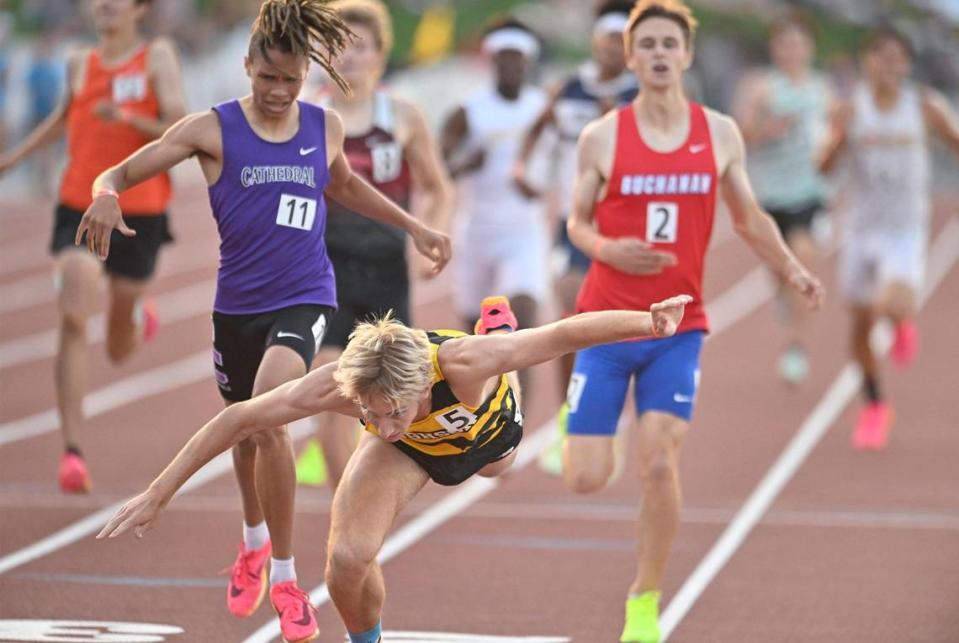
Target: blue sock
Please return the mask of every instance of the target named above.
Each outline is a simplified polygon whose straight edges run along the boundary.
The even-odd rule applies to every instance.
[[[352,643],[377,643],[380,641],[381,633],[381,620],[373,628],[361,633],[349,633],[349,638]]]

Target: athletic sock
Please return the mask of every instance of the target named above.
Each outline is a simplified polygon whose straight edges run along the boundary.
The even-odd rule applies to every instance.
[[[863,389],[867,400],[871,403],[875,403],[881,401],[882,398],[879,387],[878,378],[867,375],[863,377]]]
[[[295,571],[294,556],[287,559],[282,559],[271,558],[270,577],[270,584],[273,585],[279,583],[290,581],[296,581],[296,575]]]
[[[269,530],[264,520],[256,526],[249,526],[244,523],[243,528],[243,536],[244,548],[247,550],[256,550],[260,549],[266,544],[269,539]]]
[[[349,633],[349,638],[352,643],[379,643],[381,636],[381,620],[373,628],[361,633]]]

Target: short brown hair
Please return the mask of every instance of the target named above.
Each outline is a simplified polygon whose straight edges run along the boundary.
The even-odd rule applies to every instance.
[[[895,42],[901,47],[910,59],[915,58],[915,52],[912,44],[905,34],[894,27],[890,25],[882,25],[871,30],[865,37],[862,47],[862,52],[870,52],[875,50],[887,42]]]
[[[645,20],[657,17],[668,19],[676,23],[683,32],[687,45],[691,45],[698,23],[691,10],[682,0],[638,0],[630,13],[628,23],[623,35],[627,52],[631,50],[632,42],[632,33],[636,26]]]
[[[809,13],[798,8],[791,8],[776,16],[771,22],[769,26],[769,35],[771,39],[776,37],[790,29],[795,29],[805,34],[811,39],[815,39],[816,35],[816,24]]]
[[[377,49],[382,53],[389,54],[393,48],[394,34],[392,20],[388,8],[381,0],[336,0],[333,5],[338,14],[343,21],[361,25],[369,29],[373,34]]]

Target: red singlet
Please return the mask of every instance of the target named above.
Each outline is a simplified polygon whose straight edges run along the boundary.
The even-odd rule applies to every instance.
[[[640,135],[632,105],[619,109],[614,162],[606,196],[596,203],[594,214],[599,234],[609,238],[634,237],[647,241],[656,248],[675,253],[678,265],[667,267],[659,274],[639,276],[625,274],[604,263],[593,261],[578,296],[577,307],[578,312],[624,309],[648,310],[650,305],[674,295],[689,294],[695,299],[686,307],[684,317],[677,332],[709,329],[702,299],[702,280],[705,254],[710,240],[715,210],[717,173],[710,133],[705,112],[701,105],[689,102],[691,125],[688,139],[672,152],[660,153],[647,146]]]

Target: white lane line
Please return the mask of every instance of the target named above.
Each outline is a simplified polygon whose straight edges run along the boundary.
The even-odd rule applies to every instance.
[[[0,575],[70,545],[74,542],[97,532],[127,500],[123,500],[112,504],[28,546],[0,558]],[[193,489],[200,487],[233,469],[231,451],[226,451],[209,462],[184,484],[177,495],[185,493]],[[312,434],[313,430],[312,423],[306,419],[293,423],[288,427],[293,440],[299,440]]]
[[[861,377],[857,368],[851,362],[843,368],[826,393],[800,427],[788,445],[763,478],[714,545],[681,587],[664,612],[661,619],[662,641],[666,641],[704,591],[740,546],[859,389]],[[948,273],[959,256],[959,222],[951,217],[930,250],[928,266],[929,278],[921,298],[920,307],[924,304],[935,289]],[[888,347],[888,335],[884,344]]]
[[[473,476],[399,528],[385,542],[378,557],[379,564],[384,564],[404,551],[432,531],[498,487],[500,483],[498,478],[485,478]],[[554,436],[556,426],[554,421],[549,421],[525,438],[511,470],[519,471],[528,465]],[[245,639],[243,643],[266,643],[280,636],[279,620],[274,618]],[[310,600],[316,607],[326,603],[330,598],[328,589],[325,583],[310,590]]]
[[[90,515],[47,537],[27,547],[0,558],[0,574],[47,555],[93,533],[123,504],[115,503],[109,507]],[[741,309],[747,302],[763,298],[734,288],[719,295],[709,307],[711,313],[722,319],[730,320],[738,318],[730,311]],[[401,534],[422,534],[422,527],[412,523],[422,520],[424,525],[440,524],[447,519],[441,513],[431,514],[425,512],[395,533],[392,538],[397,543],[392,545],[385,544],[381,554],[391,551],[390,547],[409,546],[403,542],[409,535],[400,538]],[[527,447],[518,453],[516,465],[524,466],[535,456],[551,435],[550,425],[546,425],[527,439]],[[488,490],[483,485],[494,481],[483,478],[473,478],[452,493],[461,493],[457,498],[465,498],[474,494],[480,497],[496,486],[495,482]],[[225,454],[207,465],[201,472],[209,469],[211,473],[202,479],[204,483],[232,468],[228,454]],[[425,305],[446,298],[449,293],[442,292],[436,285],[417,296],[417,305]],[[46,424],[41,432],[35,430],[34,435],[57,429],[55,411],[47,411],[53,414],[53,425]],[[208,351],[203,351],[177,363],[182,364],[193,359],[208,359]],[[713,337],[726,330],[725,321],[713,326]],[[201,483],[191,484],[192,480],[200,476],[199,472],[184,488],[189,489],[198,487]],[[305,424],[304,433],[293,435],[298,438],[309,434],[310,429]],[[121,386],[136,378],[127,378],[113,386]],[[212,462],[225,462],[214,470],[218,473],[213,473]],[[0,437],[4,428],[9,428],[9,424],[0,426]],[[320,586],[316,592],[326,591]],[[291,426],[292,434],[297,423]]]
[[[204,350],[172,363],[120,380],[87,395],[84,400],[84,416],[89,419],[135,401],[172,390],[207,379],[212,381],[212,359],[210,350]],[[36,414],[0,425],[0,446],[54,431],[59,428],[58,414],[54,408]]]
[[[474,476],[403,526],[387,539],[382,548],[378,560],[382,564],[399,554],[434,529],[464,510],[498,486],[498,479],[491,479]],[[762,266],[754,269],[741,280],[722,293],[707,306],[711,321],[713,338],[726,330],[766,302],[772,294],[772,288],[760,291],[755,290],[767,271]],[[532,461],[553,436],[556,424],[551,421],[525,439],[512,468],[514,472],[522,469]],[[252,633],[243,643],[265,643],[273,640],[279,636],[279,623],[276,618]],[[311,600],[317,607],[329,600],[328,589],[324,583],[310,591]],[[743,283],[752,284],[748,287],[741,287]]]
[[[84,398],[84,417],[88,419],[135,401],[201,381],[212,376],[212,360],[210,349],[204,349],[176,362],[128,377],[90,393]],[[170,321],[176,321],[200,314],[207,315],[210,309],[210,289],[215,282],[206,282],[169,293],[162,298],[163,305],[169,309],[164,318]],[[49,409],[33,415],[0,424],[0,446],[52,432],[60,428],[56,409]],[[428,288],[419,292],[413,306],[429,306],[449,296],[438,288]],[[9,346],[5,344],[0,347],[0,354],[22,360],[30,361],[29,356],[24,356],[24,348],[16,345]],[[55,341],[55,334],[40,333],[27,339],[38,349],[43,341]],[[92,329],[91,337],[100,341],[103,329],[101,320]],[[42,350],[54,351],[55,347],[44,344]],[[0,360],[0,364],[7,365],[5,361]]]
[[[0,287],[0,314],[10,313],[38,305],[53,302],[56,297],[52,274],[46,271],[44,275],[27,277]],[[202,242],[178,245],[160,255],[160,268],[157,273],[157,280],[208,267],[215,267],[218,261],[213,239]]]
[[[204,314],[209,315],[216,285],[216,280],[208,280],[196,284],[155,296],[154,300],[161,324],[173,323]],[[8,368],[18,365],[48,358],[55,355],[58,332],[53,328],[5,342],[0,343],[0,369]],[[106,319],[104,314],[98,314],[88,320],[87,346],[92,346],[103,342],[106,337]]]

